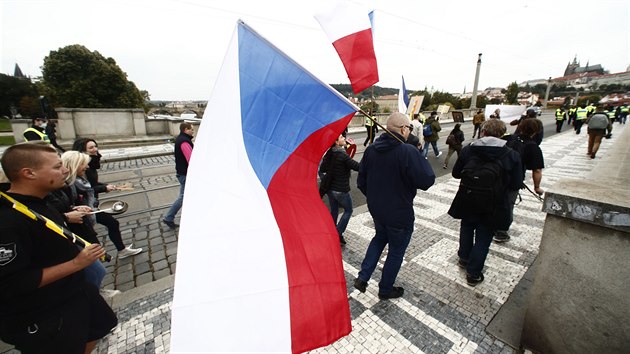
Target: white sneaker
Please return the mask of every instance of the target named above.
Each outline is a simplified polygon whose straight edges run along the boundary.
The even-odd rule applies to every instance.
[[[120,251],[118,251],[118,257],[119,259],[123,259],[128,257],[136,255],[142,252],[142,248],[132,248],[132,245],[130,245],[124,249]]]
[[[100,289],[100,295],[104,298],[111,298],[121,293],[121,291],[117,290],[104,289]]]
[[[436,157],[440,157],[442,154],[441,150],[436,156]]]

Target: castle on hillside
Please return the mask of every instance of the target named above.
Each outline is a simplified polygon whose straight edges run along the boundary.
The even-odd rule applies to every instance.
[[[579,62],[578,62],[576,57],[574,57],[573,62],[568,63],[563,76],[568,76],[574,74],[591,73],[604,74],[608,74],[600,64],[591,65],[587,62],[586,67],[581,67]]]

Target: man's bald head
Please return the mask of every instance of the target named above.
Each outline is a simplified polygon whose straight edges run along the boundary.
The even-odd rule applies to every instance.
[[[392,131],[397,131],[403,126],[408,126],[410,125],[410,121],[408,117],[404,114],[403,113],[395,112],[390,115],[387,120],[386,125],[388,130]]]
[[[387,129],[391,132],[395,132],[401,135],[406,139],[407,139],[411,130],[410,125],[410,121],[407,115],[402,113],[396,112],[391,114],[388,118],[386,123]]]

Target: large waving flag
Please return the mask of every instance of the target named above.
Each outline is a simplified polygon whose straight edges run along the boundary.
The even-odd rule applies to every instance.
[[[318,162],[325,151],[349,123],[357,108],[331,88],[314,77],[243,23],[238,22],[198,133],[188,172],[179,238],[177,268],[172,314],[171,351],[179,352],[302,352],[332,343],[352,330],[338,235],[329,213],[319,196],[316,179]]]
[[[340,1],[335,7],[324,13],[315,16],[335,48],[341,59],[350,81],[355,95],[379,81],[378,71],[374,47],[370,16],[361,7],[346,1]]]
[[[402,80],[402,84],[399,90],[398,99],[398,108],[400,113],[406,114],[409,103],[409,99],[405,84],[404,77],[403,75]]]

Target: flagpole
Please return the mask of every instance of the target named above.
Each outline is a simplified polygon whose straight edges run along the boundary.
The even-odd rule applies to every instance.
[[[365,117],[369,119],[379,127],[391,136],[403,144],[406,143],[397,136],[391,132],[386,128],[379,123],[376,120],[363,110],[359,108],[359,112],[363,114]]]

